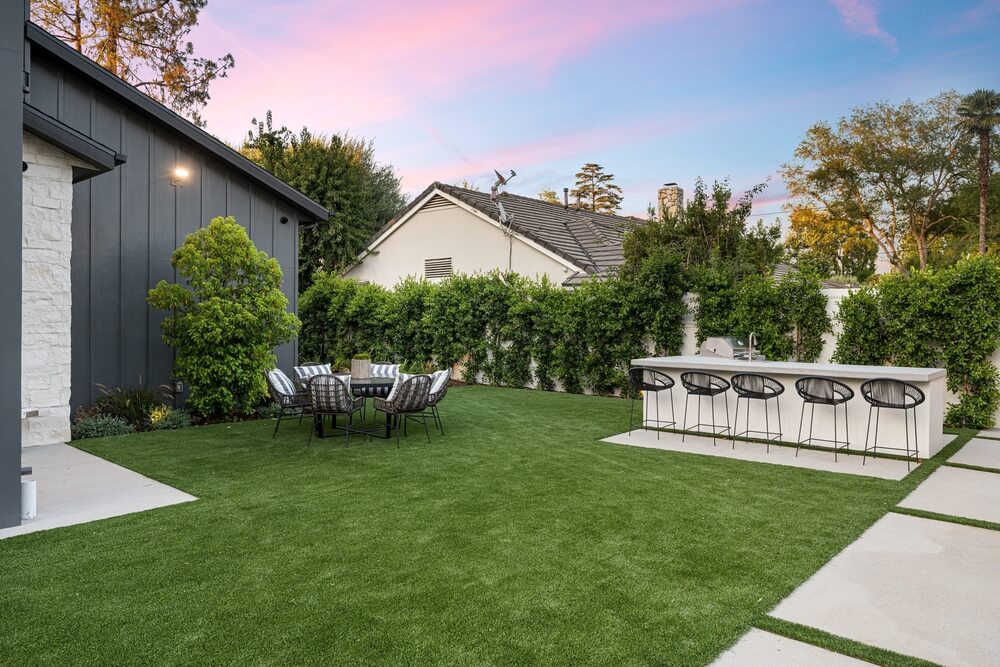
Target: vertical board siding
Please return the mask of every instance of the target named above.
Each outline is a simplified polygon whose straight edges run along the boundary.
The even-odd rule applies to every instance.
[[[142,383],[154,386],[171,382],[174,352],[162,342],[161,324],[165,314],[147,306],[148,290],[161,279],[172,281],[177,277],[169,261],[172,253],[188,234],[208,224],[212,217],[231,214],[247,229],[258,248],[278,258],[284,274],[283,290],[293,310],[297,305],[297,234],[299,214],[293,207],[201,152],[198,147],[80,80],[74,74],[42,56],[32,60],[32,105],[128,157],[126,163],[114,170],[75,185],[73,206],[72,305],[72,405],[74,409],[96,399],[95,384],[124,385]],[[297,345],[294,341],[276,350],[280,366],[290,373],[296,359]],[[176,165],[186,166],[191,174],[181,188],[171,185],[171,174]],[[290,221],[280,225],[281,215]]]

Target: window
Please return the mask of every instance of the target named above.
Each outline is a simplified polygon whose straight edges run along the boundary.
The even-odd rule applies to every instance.
[[[443,258],[425,259],[424,277],[430,279],[436,279],[447,278],[452,275],[452,257]]]

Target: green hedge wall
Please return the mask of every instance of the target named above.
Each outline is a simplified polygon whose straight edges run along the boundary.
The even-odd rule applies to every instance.
[[[874,285],[863,288],[841,301],[837,317],[843,328],[833,359],[839,363],[933,367],[946,367],[948,389],[959,397],[959,401],[948,407],[945,422],[952,427],[986,428],[994,425],[993,415],[1000,404],[1000,385],[996,368],[990,359],[1000,344],[1000,263],[994,258],[971,258],[939,271],[930,270],[884,276]]]
[[[567,391],[609,393],[624,388],[630,359],[648,354],[642,340],[651,338],[658,354],[678,354],[683,338],[684,295],[680,267],[669,260],[651,263],[627,279],[614,277],[602,282],[589,282],[570,292],[545,280],[533,281],[514,274],[458,275],[439,283],[407,279],[391,290],[330,275],[320,275],[300,300],[299,313],[303,323],[300,339],[301,359],[329,361],[339,366],[358,353],[370,353],[373,358],[450,366],[463,360],[466,380],[473,381],[479,371],[490,384],[520,387],[535,383],[542,389],[552,389],[557,379]]]

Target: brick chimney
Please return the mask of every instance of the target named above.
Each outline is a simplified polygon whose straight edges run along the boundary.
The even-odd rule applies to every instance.
[[[658,190],[658,212],[665,210],[672,216],[676,215],[683,207],[683,189],[676,184],[671,182],[666,184]]]

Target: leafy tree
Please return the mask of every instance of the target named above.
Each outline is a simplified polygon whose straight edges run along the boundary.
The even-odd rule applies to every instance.
[[[850,221],[832,218],[828,212],[795,206],[790,213],[790,230],[785,242],[785,249],[795,266],[801,269],[809,269],[822,276],[839,275],[853,276],[861,283],[873,275],[877,249],[876,245],[860,226]]]
[[[979,206],[978,216],[979,238],[978,250],[980,255],[986,254],[987,200],[990,181],[991,161],[990,149],[991,137],[996,127],[1000,125],[1000,91],[980,89],[962,99],[957,111],[960,128],[977,138],[979,146],[978,165],[978,184]]]
[[[185,39],[198,20],[198,15],[208,0],[36,0],[32,4],[32,20],[100,65],[170,108],[203,126],[200,113],[208,101],[210,84],[217,78],[224,78],[236,62],[230,53],[216,59],[196,56],[191,42]]]
[[[563,203],[560,199],[555,190],[551,188],[546,188],[538,193],[538,199],[553,204],[560,205]]]
[[[622,194],[621,188],[614,183],[614,175],[604,173],[604,169],[601,165],[594,163],[586,163],[575,176],[576,180],[576,187],[572,189],[570,193],[575,202],[574,207],[601,213],[613,214],[621,208]]]
[[[275,128],[269,111],[263,121],[253,120],[253,126],[240,150],[246,156],[330,210],[331,220],[301,230],[300,243],[300,288],[303,292],[311,284],[315,271],[338,272],[355,261],[371,236],[407,204],[400,190],[400,182],[391,165],[377,163],[374,154],[374,146],[371,141],[342,135],[327,137],[313,134],[304,127],[297,136],[285,127]]]
[[[905,272],[903,246],[906,241],[914,243],[921,268],[927,265],[928,249],[954,226],[955,219],[943,211],[941,203],[954,193],[969,162],[970,151],[958,127],[958,95],[947,91],[923,103],[907,101],[897,106],[884,102],[857,108],[834,126],[821,122],[811,127],[795,152],[795,161],[783,166],[782,175],[797,206],[827,209],[834,218],[857,221],[894,266]]]
[[[163,321],[163,341],[176,350],[174,376],[187,382],[191,391],[188,403],[193,411],[208,417],[224,417],[239,412],[249,414],[267,395],[265,372],[275,365],[274,347],[293,339],[299,328],[299,318],[287,311],[288,301],[281,289],[282,273],[278,261],[257,250],[246,231],[231,217],[216,217],[208,226],[188,235],[183,244],[172,254],[171,263],[183,282],[171,283],[162,280],[149,292],[148,301],[153,307],[172,312]]]

